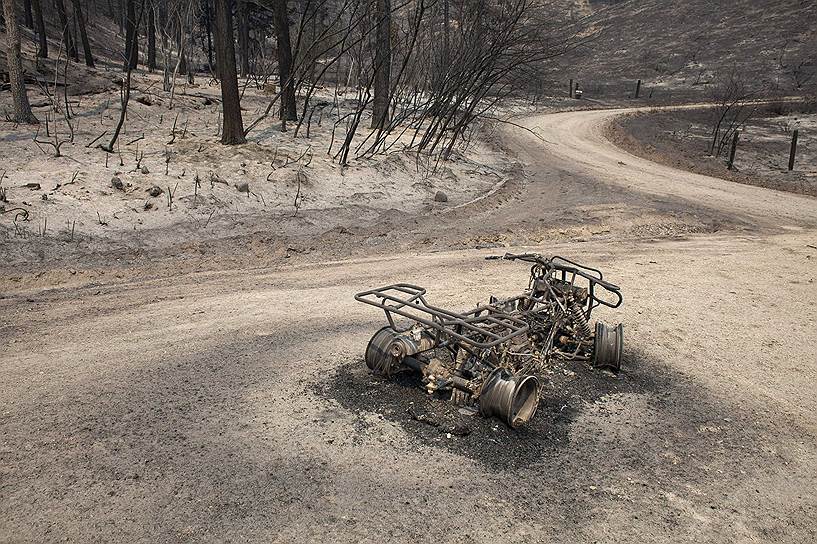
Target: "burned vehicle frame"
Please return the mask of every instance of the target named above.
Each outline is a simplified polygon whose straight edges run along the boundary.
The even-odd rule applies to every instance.
[[[603,306],[616,309],[623,302],[619,287],[604,280],[602,272],[559,256],[548,257],[532,253],[487,257],[529,263],[531,267],[528,286],[521,294],[501,299],[491,297],[488,302],[462,313],[430,305],[426,299],[426,289],[405,282],[360,292],[354,296],[356,300],[382,309],[389,323],[374,334],[365,350],[365,362],[373,372],[387,377],[405,369],[418,372],[427,393],[448,396],[455,405],[477,407],[484,417],[496,416],[514,429],[530,420],[538,407],[541,388],[549,369],[559,360],[589,362],[592,366],[620,370],[624,325],[612,327],[600,321],[591,328],[590,319],[594,309]],[[405,318],[405,323],[397,323],[395,316]]]

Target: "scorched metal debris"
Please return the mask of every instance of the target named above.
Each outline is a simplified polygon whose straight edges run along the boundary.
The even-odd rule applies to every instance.
[[[373,335],[365,351],[365,362],[373,372],[387,376],[406,370],[420,373],[426,392],[443,397],[460,406],[475,406],[486,417],[495,416],[514,428],[529,421],[535,415],[545,373],[558,360],[582,361],[617,371],[621,365],[623,325],[610,326],[600,321],[591,326],[591,313],[600,306],[616,308],[623,302],[619,287],[604,280],[601,271],[558,256],[548,257],[532,253],[488,257],[529,263],[531,267],[528,286],[521,294],[501,299],[491,297],[488,302],[468,311],[460,313],[430,305],[426,299],[426,289],[412,284],[400,283],[365,291],[355,295],[356,300],[383,309],[389,323]],[[399,324],[394,317],[403,318]]]

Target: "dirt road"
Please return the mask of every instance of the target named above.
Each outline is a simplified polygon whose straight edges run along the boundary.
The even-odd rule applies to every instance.
[[[470,247],[494,231],[504,243],[541,241],[532,249],[569,256],[603,269],[625,294],[625,306],[596,317],[625,323],[625,370],[616,378],[579,366],[554,376],[534,424],[514,433],[497,422],[461,417],[472,432],[462,437],[411,419],[406,405],[434,414],[443,409],[419,390],[369,377],[360,358],[366,342],[383,320],[374,310],[355,303],[351,294],[366,287],[404,279],[427,286],[435,303],[463,309],[492,293],[507,294],[524,286],[526,267],[481,259],[495,249],[423,252],[425,245],[395,244],[398,254],[296,264],[285,270],[253,269],[182,274],[158,279],[77,281],[50,290],[24,284],[0,297],[0,434],[0,541],[495,542],[810,542],[817,538],[817,356],[816,323],[817,200],[680,172],[624,154],[602,139],[600,125],[617,111],[541,115],[526,122],[542,139],[515,128],[504,135],[528,168],[525,180],[472,207],[404,224],[431,248]]]

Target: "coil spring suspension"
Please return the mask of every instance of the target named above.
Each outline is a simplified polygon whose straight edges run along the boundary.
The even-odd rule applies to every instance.
[[[569,307],[570,314],[577,328],[577,331],[585,338],[592,336],[593,332],[582,309],[576,302],[572,302]]]

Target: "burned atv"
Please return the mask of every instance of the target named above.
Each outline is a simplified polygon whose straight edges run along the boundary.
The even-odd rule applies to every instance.
[[[365,362],[373,372],[387,376],[406,369],[420,373],[427,393],[447,396],[458,406],[477,406],[484,417],[496,416],[514,429],[532,419],[538,406],[541,387],[548,370],[558,360],[581,361],[617,371],[621,365],[623,326],[611,327],[597,320],[594,328],[589,324],[592,311],[600,305],[616,308],[623,302],[619,287],[604,280],[600,271],[557,256],[548,258],[535,253],[487,257],[491,259],[517,260],[532,263],[529,284],[522,294],[502,299],[490,298],[489,302],[464,313],[459,313],[432,306],[425,301],[425,288],[402,283],[365,291],[354,296],[356,300],[384,309],[389,325],[376,332],[366,348]],[[395,314],[410,321],[401,327],[395,321]]]

